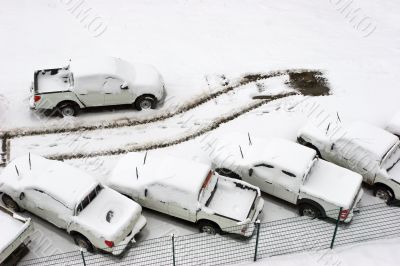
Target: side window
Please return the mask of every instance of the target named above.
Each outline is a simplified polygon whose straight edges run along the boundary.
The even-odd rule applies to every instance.
[[[282,171],[283,173],[288,176],[292,177],[296,177],[296,175],[290,172],[283,170]]]
[[[254,165],[254,167],[262,167],[271,168],[275,168],[273,166],[268,164],[262,163],[260,164]]]
[[[114,77],[108,76],[110,77],[106,77],[103,84],[103,92],[106,93],[112,93],[112,94],[116,93],[120,93],[123,82],[121,79]]]

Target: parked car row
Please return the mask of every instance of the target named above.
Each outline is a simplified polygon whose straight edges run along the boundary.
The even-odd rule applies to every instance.
[[[351,221],[363,194],[362,180],[373,186],[376,196],[390,203],[400,198],[400,176],[397,172],[400,153],[398,137],[382,129],[361,123],[356,123],[345,128],[343,134],[330,134],[329,127],[323,129],[307,125],[299,131],[298,143],[278,138],[253,138],[248,135],[228,135],[221,139],[219,152],[210,165],[179,158],[143,153],[129,153],[120,159],[110,175],[102,182],[75,168],[64,163],[29,154],[18,158],[9,163],[0,176],[0,188],[4,205],[14,211],[21,211],[25,209],[67,231],[74,239],[76,244],[90,251],[101,250],[117,255],[123,252],[125,247],[135,240],[135,236],[146,226],[146,219],[142,214],[142,206],[178,218],[197,224],[201,232],[213,234],[224,232],[250,237],[253,233],[252,224],[256,221],[264,206],[261,191],[298,206],[299,214],[316,218],[334,218],[346,223]]]

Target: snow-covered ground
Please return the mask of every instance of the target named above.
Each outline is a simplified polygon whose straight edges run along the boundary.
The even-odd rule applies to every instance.
[[[84,113],[68,124],[76,125],[109,122],[115,119],[134,118],[141,119],[163,113],[221,88],[226,80],[231,82],[247,73],[299,68],[322,69],[329,80],[333,96],[310,98],[305,101],[299,95],[264,105],[222,125],[209,133],[178,145],[149,152],[172,154],[206,163],[218,152],[213,148],[220,137],[232,132],[250,133],[255,136],[276,136],[295,140],[297,130],[308,120],[318,122],[328,118],[336,118],[338,112],[342,121],[362,120],[383,127],[398,107],[398,75],[400,68],[400,27],[399,21],[400,2],[391,1],[367,0],[363,1],[301,0],[274,1],[270,0],[215,1],[209,0],[164,0],[132,1],[126,0],[104,1],[84,0],[82,5],[90,9],[83,23],[74,6],[81,1],[47,0],[2,0],[0,15],[0,54],[2,61],[0,65],[0,131],[24,127],[33,128],[61,127],[66,123],[65,119],[44,117],[30,111],[28,105],[29,89],[34,69],[64,65],[70,57],[84,55],[110,55],[133,61],[154,64],[164,77],[168,93],[166,104],[158,110],[143,112],[127,109],[93,111]],[[90,152],[170,139],[197,130],[220,115],[226,114],[247,102],[259,87],[249,84],[247,89],[226,96],[201,107],[191,116],[183,114],[160,124],[142,125],[138,127],[86,132],[82,135],[66,134],[19,138],[12,140],[11,157],[30,151],[45,155],[72,152]],[[77,249],[68,235],[34,216],[36,232],[28,259]],[[192,225],[145,209],[148,223],[139,240],[148,239],[173,233],[181,235],[197,231]],[[105,156],[65,161],[88,171],[102,180],[109,174],[119,156]],[[264,195],[266,202],[261,220],[269,221],[297,216],[296,208]],[[339,252],[349,265],[365,251],[358,246]],[[270,81],[262,86],[270,92],[286,90],[284,76]],[[301,261],[296,255],[266,261],[280,266]],[[386,265],[396,265],[397,252],[391,252],[385,258]],[[362,201],[363,205],[372,204],[375,200],[368,190]],[[370,255],[368,262],[372,265],[380,263],[383,257]],[[379,242],[372,247],[382,251],[389,244]],[[96,21],[87,28],[88,21]],[[367,266],[366,258],[359,258]]]

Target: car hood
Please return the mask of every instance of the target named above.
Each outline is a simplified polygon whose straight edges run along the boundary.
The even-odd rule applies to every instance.
[[[117,243],[125,238],[132,230],[136,222],[140,217],[142,209],[140,205],[115,191],[109,188],[104,188],[88,206],[76,216],[75,222],[86,230],[90,231],[100,238],[104,238],[106,240],[113,241]]]
[[[315,161],[315,163],[306,181],[301,188],[300,191],[307,194],[346,209],[350,208],[361,187],[362,180],[362,176],[359,174],[326,161],[322,160]]]

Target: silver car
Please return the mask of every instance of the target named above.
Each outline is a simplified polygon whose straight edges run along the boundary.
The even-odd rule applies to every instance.
[[[50,110],[59,112],[63,116],[74,116],[78,114],[81,109],[92,107],[124,105],[131,105],[138,110],[148,109],[152,109],[156,108],[157,104],[162,101],[165,95],[164,81],[158,71],[153,67],[149,65],[137,64],[132,64],[122,59],[110,57],[103,58],[86,58],[72,59],[67,67],[38,70],[34,74],[34,79],[31,88],[30,108],[38,110]]]

